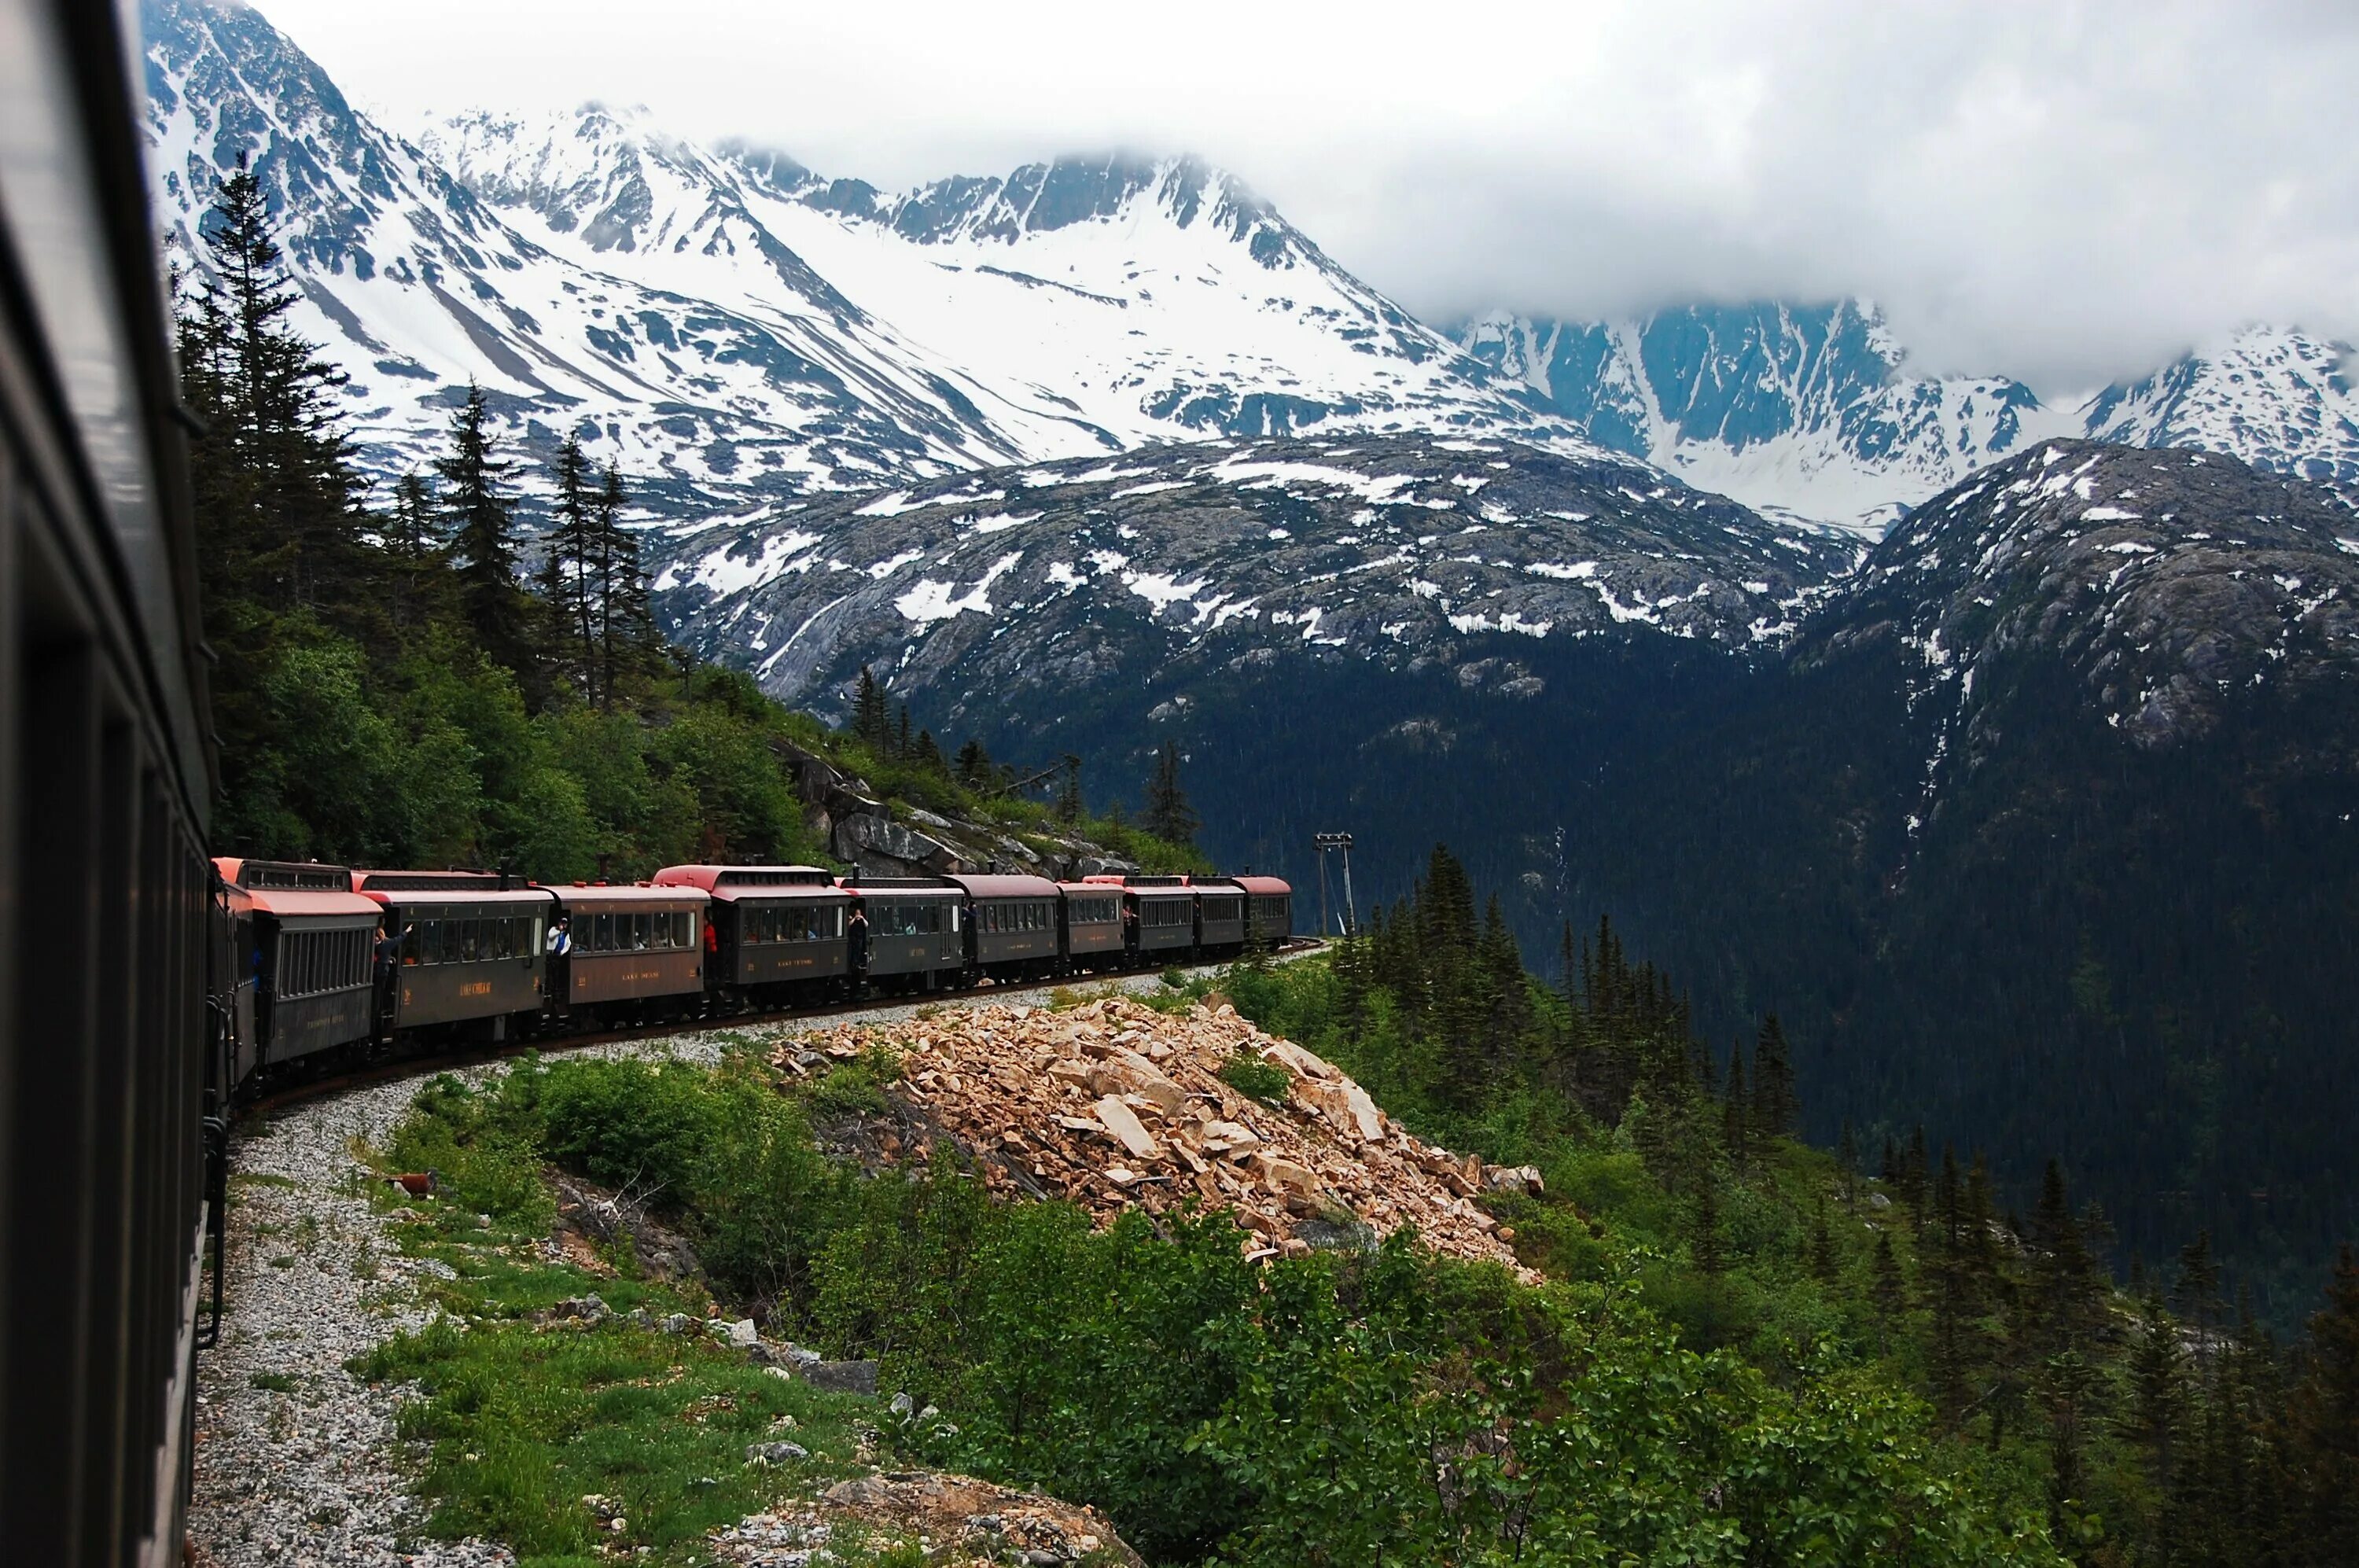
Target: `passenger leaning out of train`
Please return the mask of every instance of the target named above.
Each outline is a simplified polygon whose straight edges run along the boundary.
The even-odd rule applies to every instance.
[[[864,967],[866,960],[869,926],[864,908],[856,904],[850,910],[847,927],[850,953],[850,961],[855,971]]]
[[[549,957],[564,957],[571,952],[570,916],[560,916],[549,928],[547,949]]]
[[[719,944],[715,924],[708,914],[703,922],[703,943],[705,953],[709,955],[717,954]]]

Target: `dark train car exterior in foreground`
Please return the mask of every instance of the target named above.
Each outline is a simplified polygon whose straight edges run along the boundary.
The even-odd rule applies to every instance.
[[[211,871],[205,849],[212,772],[191,517],[160,267],[147,209],[131,52],[136,13],[103,0],[0,0],[0,1560],[30,1565],[178,1564],[186,1497],[201,1256],[221,1192],[208,1179],[206,1119],[227,1085],[207,1007]]]

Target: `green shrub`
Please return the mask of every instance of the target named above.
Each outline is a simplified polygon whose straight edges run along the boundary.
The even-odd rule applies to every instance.
[[[1293,1077],[1286,1069],[1260,1059],[1243,1055],[1234,1055],[1223,1063],[1219,1070],[1221,1080],[1248,1097],[1275,1105],[1285,1102]]]

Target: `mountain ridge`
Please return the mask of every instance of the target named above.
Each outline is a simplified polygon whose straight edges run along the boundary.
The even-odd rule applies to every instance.
[[[2117,383],[2069,408],[2047,405],[2030,387],[2003,376],[1918,375],[1878,307],[1858,299],[1808,305],[1773,300],[1674,307],[1643,318],[1581,321],[1494,311],[1455,325],[1451,335],[1472,354],[1526,385],[1598,442],[1760,509],[1844,523],[1874,538],[1909,508],[1980,468],[2056,436],[2142,446],[2201,448],[2307,479],[2347,484],[2359,478],[2359,400],[2343,366],[2351,347],[2298,331],[2250,326],[2134,382]]]

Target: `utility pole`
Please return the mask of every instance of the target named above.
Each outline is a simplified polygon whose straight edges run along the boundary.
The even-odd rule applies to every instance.
[[[1343,906],[1340,930],[1346,938],[1356,936],[1356,912],[1352,880],[1350,853],[1353,836],[1347,833],[1321,833],[1314,834],[1314,844],[1320,855],[1322,912],[1321,919],[1322,933],[1328,929],[1327,882],[1327,859],[1329,855],[1340,852],[1343,859]]]

